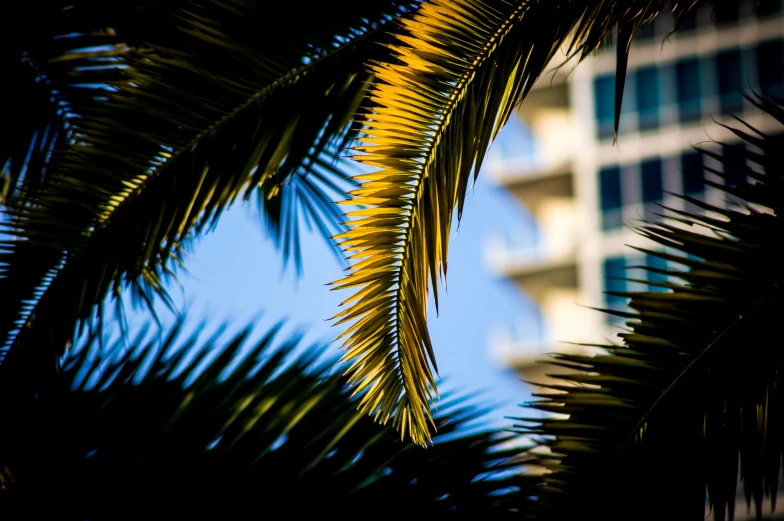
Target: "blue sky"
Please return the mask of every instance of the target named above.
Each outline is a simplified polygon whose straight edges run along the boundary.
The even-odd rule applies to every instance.
[[[330,342],[340,332],[327,320],[337,312],[339,303],[349,295],[345,292],[333,291],[326,284],[341,277],[342,268],[320,237],[309,233],[303,234],[303,275],[298,280],[291,268],[284,273],[281,257],[264,234],[254,204],[238,204],[223,216],[216,230],[201,239],[186,260],[187,273],[181,277],[181,288],[171,288],[178,308],[188,310],[188,323],[195,328],[203,318],[211,328],[228,321],[235,330],[255,320],[259,336],[282,318],[287,320],[286,332],[305,332],[305,343]],[[483,262],[485,238],[492,232],[502,233],[521,228],[527,217],[512,198],[483,173],[468,197],[462,222],[452,230],[447,291],[441,291],[440,316],[431,311],[428,320],[441,375],[449,388],[455,387],[469,391],[486,390],[485,398],[500,405],[490,419],[495,426],[508,427],[513,423],[503,417],[523,413],[517,405],[529,398],[527,389],[516,374],[504,368],[492,353],[489,338],[492,328],[501,324],[515,324],[523,329],[535,327],[531,303],[508,282],[491,273]],[[524,129],[516,123],[504,132],[495,146],[514,151],[525,137]],[[341,353],[334,343],[328,352],[336,356]]]

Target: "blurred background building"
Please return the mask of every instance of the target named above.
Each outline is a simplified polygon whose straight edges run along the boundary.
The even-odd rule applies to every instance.
[[[588,307],[622,309],[627,300],[605,295],[605,291],[664,290],[651,284],[664,277],[634,266],[668,267],[667,262],[625,246],[654,247],[632,231],[641,219],[658,220],[662,205],[677,209],[697,210],[666,192],[684,194],[716,204],[725,204],[725,195],[703,183],[702,157],[690,147],[712,139],[732,143],[733,135],[717,123],[736,124],[733,113],[764,132],[768,128],[755,107],[742,97],[741,90],[784,96],[784,23],[781,0],[762,0],[758,8],[752,0],[741,6],[706,5],[667,38],[674,19],[661,16],[636,36],[630,56],[617,144],[613,142],[615,54],[611,46],[574,68],[571,62],[541,78],[508,127],[525,126],[533,143],[511,144],[508,138],[487,157],[488,171],[532,216],[525,244],[516,244],[507,237],[491,237],[485,249],[486,261],[495,273],[507,278],[539,306],[539,327],[533,334],[514,335],[509,327],[500,329],[491,340],[494,353],[528,380],[541,381],[544,370],[536,362],[549,352],[590,352],[585,348],[563,342],[613,343],[619,321]],[[705,166],[722,170],[718,163],[707,157]],[[708,173],[706,178],[722,184],[720,177]],[[563,63],[563,56],[556,56],[552,65]],[[737,154],[737,147],[723,153]],[[624,277],[640,280],[627,283]]]
[[[494,355],[528,381],[543,382],[558,369],[537,362],[553,351],[590,354],[597,350],[575,344],[617,343],[616,335],[623,320],[589,308],[623,309],[628,301],[605,293],[665,289],[650,284],[665,281],[667,277],[634,267],[683,268],[628,246],[661,249],[633,232],[643,219],[657,221],[664,212],[661,206],[697,212],[699,208],[667,193],[682,194],[720,206],[727,204],[726,195],[704,183],[705,179],[723,185],[721,177],[703,171],[702,166],[733,176],[719,162],[703,157],[690,146],[714,140],[734,145],[719,151],[739,161],[737,138],[720,124],[738,125],[734,114],[761,131],[778,132],[740,92],[762,91],[784,99],[784,19],[781,0],[750,0],[740,6],[707,4],[668,37],[675,20],[662,15],[635,37],[629,60],[617,143],[613,143],[615,68],[615,47],[608,47],[575,68],[571,62],[561,67],[563,56],[554,58],[552,72],[541,78],[503,132],[487,159],[487,171],[530,214],[520,241],[500,234],[488,239],[484,259],[493,272],[511,282],[538,306],[538,329],[515,333],[511,324],[500,325],[490,341]],[[743,485],[739,484],[736,520],[755,519],[754,513],[743,507]],[[781,512],[767,519],[784,519]],[[784,493],[780,488],[777,501],[783,501]]]

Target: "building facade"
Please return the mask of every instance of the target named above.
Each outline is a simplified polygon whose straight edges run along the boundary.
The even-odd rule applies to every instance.
[[[629,246],[655,248],[632,230],[643,219],[656,221],[663,212],[661,205],[677,209],[697,210],[669,193],[685,194],[715,204],[727,204],[726,195],[703,181],[723,182],[720,177],[703,171],[703,157],[690,147],[714,140],[732,144],[734,135],[719,124],[737,125],[734,114],[762,131],[776,130],[740,92],[762,91],[784,98],[784,20],[781,0],[762,0],[755,11],[753,0],[736,10],[705,5],[668,37],[674,19],[661,15],[635,38],[629,62],[617,143],[613,142],[615,54],[611,47],[573,67],[571,63],[542,76],[516,114],[529,128],[535,143],[534,159],[522,162],[497,154],[488,157],[488,172],[528,210],[536,222],[536,244],[520,249],[496,239],[485,252],[492,269],[510,280],[539,305],[542,326],[535,337],[498,336],[491,348],[508,364],[529,379],[542,380],[541,360],[547,352],[591,353],[591,348],[568,343],[613,343],[619,326],[610,316],[589,308],[623,309],[625,299],[606,296],[607,291],[662,289],[652,285],[662,276],[635,267],[679,268]],[[705,167],[723,171],[719,163],[705,157]],[[735,155],[738,149],[732,146],[721,153]],[[556,56],[553,66],[564,60]]]

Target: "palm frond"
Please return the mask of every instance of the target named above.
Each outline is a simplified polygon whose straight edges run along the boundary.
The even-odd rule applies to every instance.
[[[531,481],[513,472],[515,449],[508,445],[513,437],[482,429],[466,433],[463,428],[477,422],[486,411],[459,394],[449,398],[436,418],[443,435],[434,448],[423,451],[361,415],[329,362],[316,362],[324,349],[312,348],[290,361],[287,356],[299,340],[278,338],[279,325],[250,345],[251,327],[225,340],[220,331],[205,341],[198,340],[198,332],[183,338],[184,322],[179,322],[160,338],[140,333],[129,345],[121,339],[101,347],[96,337],[68,356],[58,382],[59,393],[25,404],[16,417],[3,416],[0,468],[6,468],[5,487],[0,487],[0,513],[35,517],[56,505],[59,519],[135,519],[143,517],[266,517],[275,512],[331,517],[382,509],[387,514],[513,516],[518,500],[515,493]],[[59,439],[53,444],[49,438],[55,430]]]
[[[147,33],[150,23],[137,23],[147,3],[136,0],[123,0],[110,3],[81,0],[77,2],[26,2],[13,6],[9,19],[15,20],[0,36],[0,65],[4,71],[3,124],[6,130],[0,143],[0,204],[16,205],[20,195],[37,191],[43,180],[49,158],[53,152],[66,146],[79,124],[79,115],[90,111],[103,99],[106,89],[123,79],[123,56],[129,49],[128,45]]]
[[[774,508],[782,457],[784,425],[782,362],[778,326],[783,309],[780,253],[784,196],[784,179],[781,174],[783,134],[765,133],[744,124],[730,130],[747,146],[739,159],[704,148],[703,152],[724,164],[723,170],[709,169],[722,182],[707,181],[725,193],[732,203],[722,208],[684,196],[700,213],[672,210],[674,217],[642,226],[638,231],[665,250],[641,250],[684,267],[657,271],[670,277],[662,292],[633,292],[616,294],[630,299],[625,332],[619,333],[623,346],[604,346],[608,354],[593,357],[557,354],[555,364],[575,371],[554,377],[564,381],[529,405],[537,409],[569,415],[561,418],[527,419],[522,431],[539,436],[552,455],[539,461],[551,472],[544,475],[539,497],[542,519],[564,519],[576,513],[600,509],[605,519],[627,518],[662,519],[677,513],[683,519],[704,519],[705,488],[715,519],[733,518],[739,472],[748,502],[754,501],[757,518],[762,518],[762,498],[771,495]],[[784,125],[782,106],[760,96],[747,98]]]
[[[289,245],[295,244],[281,233],[297,229],[284,209],[302,209],[332,234],[340,230],[339,215],[327,202],[336,197],[323,179],[340,173],[332,161],[357,109],[369,77],[362,64],[389,54],[382,46],[385,24],[404,7],[394,1],[347,2],[305,10],[290,3],[275,12],[298,24],[279,24],[261,4],[235,0],[224,2],[212,1],[175,11],[175,26],[166,23],[125,56],[125,80],[106,93],[106,102],[87,113],[72,144],[50,160],[48,186],[10,210],[10,232],[17,239],[0,244],[0,291],[4,296],[0,323],[3,350],[18,351],[21,344],[37,350],[50,366],[53,353],[61,353],[78,322],[88,319],[109,291],[116,297],[127,287],[145,303],[165,294],[164,281],[189,238],[214,226],[222,211],[240,197],[248,197],[260,190],[265,196],[264,211],[275,235]],[[289,195],[307,200],[277,202],[275,198]],[[289,189],[293,177],[302,190]]]
[[[409,35],[403,35],[391,46],[399,63],[377,63],[372,69],[376,79],[369,97],[379,105],[365,120],[365,135],[354,159],[379,170],[354,177],[363,185],[352,193],[351,203],[363,208],[348,212],[350,230],[335,237],[356,262],[350,275],[333,283],[336,289],[354,288],[357,292],[343,303],[348,307],[335,316],[336,324],[354,322],[344,333],[349,379],[360,390],[368,389],[361,406],[383,423],[391,419],[395,427],[418,443],[426,444],[430,435],[430,404],[435,392],[433,369],[437,370],[434,351],[425,323],[430,288],[438,308],[437,278],[446,276],[449,234],[454,207],[461,218],[467,191],[477,176],[487,147],[510,115],[515,103],[522,99],[562,45],[571,41],[569,53],[582,59],[608,37],[616,24],[630,35],[665,6],[663,1],[622,2],[521,1],[434,0],[401,22]]]

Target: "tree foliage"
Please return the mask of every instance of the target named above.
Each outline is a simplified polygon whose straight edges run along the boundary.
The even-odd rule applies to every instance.
[[[345,516],[383,509],[386,514],[511,516],[516,510],[516,492],[534,483],[514,471],[516,449],[507,444],[515,435],[499,435],[489,430],[464,430],[487,412],[465,394],[446,397],[436,418],[443,437],[432,450],[422,451],[358,412],[331,360],[316,362],[324,348],[310,348],[297,358],[290,355],[300,341],[279,337],[280,324],[252,344],[250,326],[229,337],[220,331],[203,341],[197,332],[185,337],[182,320],[160,336],[141,333],[128,343],[124,338],[103,342],[95,335],[68,356],[56,383],[61,391],[19,411],[11,430],[5,420],[0,440],[0,512],[5,520],[50,517],[55,507],[58,519],[206,518],[265,518],[285,513],[291,515]]]
[[[537,500],[543,519],[571,519],[583,511],[602,511],[607,518],[625,518],[664,519],[678,512],[682,519],[703,519],[707,492],[714,519],[733,519],[738,478],[742,480],[747,502],[753,501],[757,519],[761,518],[763,497],[772,497],[773,508],[779,486],[784,434],[783,358],[777,323],[784,310],[780,258],[784,196],[784,132],[765,133],[740,121],[731,132],[747,146],[736,156],[721,152],[731,143],[719,143],[719,148],[702,147],[702,153],[724,167],[691,170],[691,175],[704,176],[707,185],[726,194],[728,205],[715,206],[698,198],[682,197],[694,210],[671,210],[661,221],[644,223],[637,230],[659,248],[640,250],[668,261],[671,269],[643,268],[665,277],[666,281],[646,282],[659,290],[614,294],[629,299],[629,311],[604,311],[625,319],[620,345],[597,345],[602,351],[594,356],[555,354],[551,365],[573,370],[556,376],[560,383],[547,385],[530,407],[560,416],[526,420],[520,431],[538,438],[549,454],[538,459],[547,472]],[[746,98],[784,126],[784,109],[780,103],[758,95]]]
[[[619,27],[618,38],[625,38],[665,7],[665,1],[574,1],[345,2],[301,9],[296,3],[277,6],[275,16],[261,3],[240,0],[77,2],[26,4],[21,21],[1,43],[17,96],[3,101],[30,105],[33,117],[18,122],[19,133],[3,143],[2,198],[6,205],[6,234],[15,237],[0,246],[1,344],[9,356],[1,372],[20,374],[29,394],[42,388],[77,326],[102,311],[104,298],[128,290],[143,304],[166,296],[166,285],[191,239],[212,228],[225,208],[238,198],[256,197],[264,210],[266,227],[287,254],[297,255],[297,220],[303,216],[326,235],[343,229],[331,200],[348,178],[334,162],[342,147],[363,131],[360,160],[382,170],[358,181],[353,203],[361,205],[347,235],[338,235],[355,258],[364,258],[338,286],[360,288],[341,320],[373,321],[374,328],[356,326],[346,345],[352,382],[368,392],[362,406],[382,421],[389,420],[421,444],[429,440],[430,399],[435,388],[430,365],[435,363],[425,323],[429,287],[435,291],[438,274],[445,275],[452,207],[461,214],[471,172],[476,175],[489,142],[559,48],[568,41],[570,56],[584,57]],[[619,44],[619,64],[625,63],[629,48]],[[681,13],[691,7],[677,2],[670,4]]]
[[[438,307],[437,280],[446,276],[449,234],[454,210],[462,216],[466,192],[475,180],[490,142],[560,48],[568,60],[580,61],[609,39],[617,40],[616,129],[631,39],[640,27],[668,9],[680,21],[700,3],[669,0],[566,0],[344,1],[303,7],[293,2],[270,7],[250,0],[176,0],[103,2],[74,0],[22,4],[19,19],[0,39],[0,57],[8,67],[12,94],[0,102],[28,107],[28,117],[10,120],[17,133],[0,141],[0,197],[5,207],[0,253],[0,391],[11,402],[56,390],[58,362],[80,325],[103,313],[107,295],[120,305],[124,290],[149,307],[156,298],[167,298],[166,287],[191,241],[215,226],[223,211],[238,199],[256,198],[263,210],[265,226],[286,254],[297,258],[298,221],[305,218],[325,235],[334,234],[353,262],[349,274],[334,286],[355,291],[335,318],[342,326],[348,373],[363,410],[382,422],[390,421],[406,436],[425,445],[434,433],[430,402],[436,393],[434,349],[425,325],[430,294]],[[357,137],[356,159],[376,171],[355,176],[346,224],[331,202],[350,180],[336,160]]]
[[[287,254],[298,254],[297,237],[299,218],[307,219],[326,236],[342,229],[339,212],[332,203],[347,177],[336,164],[341,146],[357,133],[351,126],[370,77],[363,63],[386,58],[387,23],[407,9],[406,3],[346,0],[340,8],[326,4],[303,10],[293,3],[276,7],[275,16],[262,4],[240,0],[195,2],[124,0],[111,5],[84,0],[56,3],[29,17],[29,25],[42,25],[28,38],[4,42],[10,60],[24,58],[34,70],[17,81],[40,85],[41,96],[29,101],[46,113],[25,129],[34,154],[21,145],[5,151],[6,212],[4,240],[0,244],[0,351],[8,353],[0,378],[23,374],[13,386],[29,394],[41,391],[78,325],[103,311],[103,301],[109,293],[119,305],[124,290],[149,307],[157,297],[167,298],[166,286],[192,238],[213,228],[222,212],[238,198],[256,197],[263,210],[266,227]],[[37,145],[43,126],[65,137],[49,149]]]

